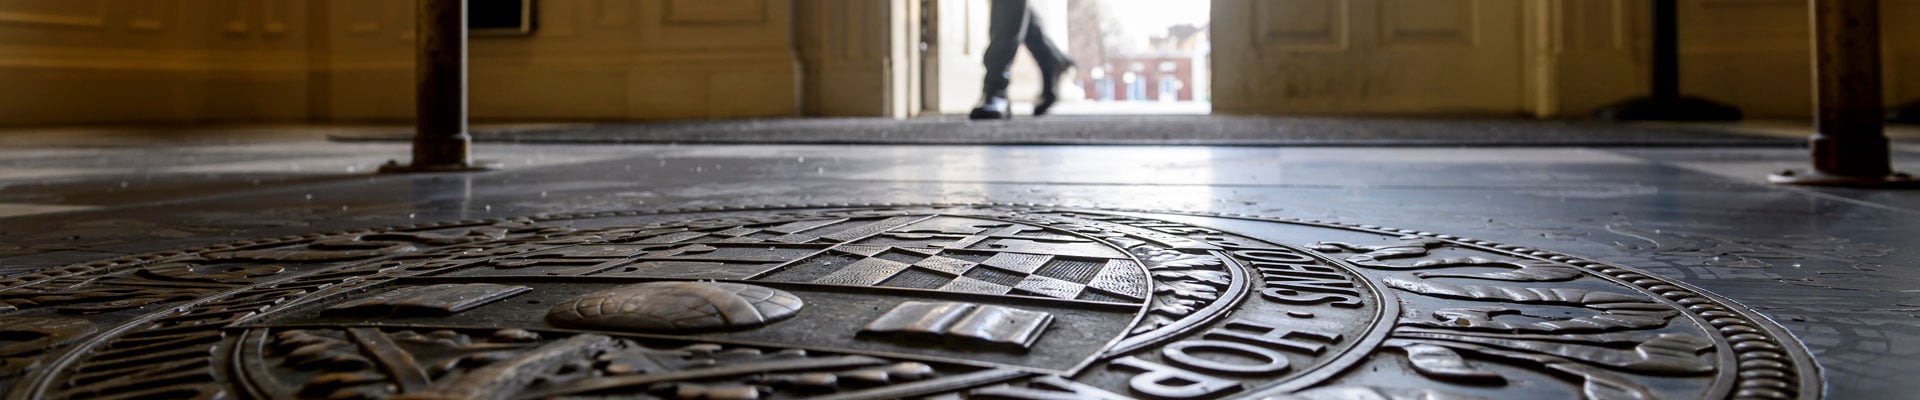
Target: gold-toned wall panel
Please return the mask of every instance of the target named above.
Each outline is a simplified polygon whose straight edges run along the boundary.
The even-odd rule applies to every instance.
[[[1632,97],[1645,94],[1648,87],[1644,51],[1644,35],[1646,20],[1642,10],[1632,6],[1647,3],[1643,0],[1550,0],[1546,4],[1542,30],[1552,40],[1534,56],[1540,61],[1541,79],[1535,86],[1536,107],[1532,111],[1536,116],[1584,117],[1591,110]]]
[[[1708,49],[1723,51],[1747,51],[1761,49],[1788,50],[1806,48],[1809,42],[1810,26],[1808,15],[1808,2],[1804,0],[1680,0],[1678,5],[1680,22],[1678,27],[1681,48]]]
[[[1884,0],[1882,4],[1881,17],[1883,33],[1884,63],[1883,75],[1886,81],[1884,95],[1890,104],[1903,105],[1913,102],[1920,102],[1920,25],[1910,22],[1920,20],[1920,0]]]
[[[1810,116],[1812,106],[1809,2],[1797,0],[1682,0],[1679,4],[1679,36],[1681,52],[1681,87],[1683,92],[1735,105],[1751,118],[1798,118]],[[1650,33],[1636,35],[1635,41],[1648,42]]]
[[[802,78],[804,112],[809,115],[842,116],[871,116],[894,115],[889,109],[889,90],[895,83],[889,75],[889,65],[902,59],[889,54],[889,46],[897,39],[891,36],[890,27],[894,20],[891,7],[904,6],[905,1],[843,0],[812,0],[796,3],[798,41],[800,54],[805,65]]]
[[[304,120],[308,115],[309,47],[304,38],[305,0],[0,0],[0,79],[0,87],[8,88],[7,96],[0,96],[0,124],[138,123],[143,122]]]
[[[327,26],[317,27],[316,34],[325,35],[324,46],[313,50],[334,62],[356,65],[370,63],[390,64],[403,63],[411,69],[414,27],[412,17],[412,1],[373,0],[308,0],[324,2],[320,8]]]
[[[887,37],[883,34],[886,30],[885,8],[872,5],[863,5],[841,2],[836,4],[835,19],[838,23],[829,23],[835,34],[829,36],[829,43],[836,43],[834,56],[842,60],[866,60],[878,56],[884,51],[883,47]]]
[[[336,24],[329,29],[335,33],[344,33],[356,35],[371,35],[380,32],[385,18],[378,4],[388,0],[334,0],[328,2],[329,12],[332,16],[331,22]]]
[[[396,1],[382,0],[378,2],[382,9],[382,18],[386,21],[386,25],[394,27],[388,35],[392,38],[391,42],[409,46],[414,42],[416,32],[415,27],[416,16],[414,14],[416,1]]]
[[[283,35],[289,32],[297,15],[295,9],[302,6],[292,1],[284,0],[262,0],[260,4],[261,14],[261,32],[268,35]]]
[[[1527,106],[1525,45],[1522,41],[1522,0],[1214,0],[1213,98],[1215,112],[1251,114],[1353,114],[1370,113],[1415,114],[1423,113],[1507,115],[1521,113]],[[1238,29],[1249,29],[1256,34],[1244,36]]]
[[[1389,45],[1399,44],[1436,45],[1441,44],[1471,46],[1476,44],[1477,18],[1477,0],[1381,0],[1380,34],[1382,43]]]
[[[253,2],[245,0],[215,0],[213,9],[216,20],[220,23],[221,29],[229,34],[238,35],[246,34],[253,28],[249,20]]]
[[[129,29],[141,31],[158,31],[165,28],[168,15],[168,10],[161,0],[128,0],[127,7],[129,18],[127,25]]]
[[[1810,118],[1812,109],[1811,52],[1807,2],[1800,0],[1679,0],[1682,92],[1739,106],[1751,119]],[[1578,116],[1604,103],[1646,94],[1649,38],[1646,1],[1557,0],[1564,9],[1555,22],[1562,37],[1553,62],[1558,73],[1555,79],[1558,107],[1551,115]],[[1905,22],[1920,19],[1920,0],[1882,0],[1882,17],[1885,99],[1890,105],[1920,100],[1920,27]],[[1603,25],[1624,24],[1622,39],[1605,38]],[[1625,43],[1625,55],[1603,48],[1615,40]]]
[[[598,25],[608,27],[617,27],[630,25],[636,12],[634,8],[634,0],[594,0],[594,13],[597,17]]]
[[[133,123],[138,122],[192,121],[200,119],[199,103],[204,97],[194,92],[201,88],[191,83],[201,75],[191,71],[173,71],[159,70],[136,73],[126,71],[77,68],[30,68],[0,65],[0,85],[7,87],[7,95],[0,97],[0,125]]]
[[[770,48],[792,49],[792,0],[726,0],[719,3],[739,3],[742,8],[717,11],[712,4],[694,6],[689,4],[710,2],[714,0],[688,0],[677,7],[678,0],[649,0],[640,2],[635,34],[629,38],[636,45],[647,48],[668,49],[705,48]],[[690,8],[704,11],[684,11]],[[690,22],[681,18],[694,18]]]
[[[1555,38],[1554,51],[1625,52],[1630,50],[1629,40],[1635,29],[1627,4],[1630,0],[1578,0],[1574,1],[1557,1],[1553,3],[1549,30]]]
[[[1347,48],[1349,40],[1350,16],[1353,0],[1256,0],[1247,4],[1253,9],[1247,15],[1255,19],[1252,42],[1265,47],[1288,48],[1321,48],[1335,50]]]
[[[766,22],[768,6],[766,0],[666,0],[665,24],[758,24]]]
[[[413,111],[414,0],[0,0],[0,86],[9,90],[0,100],[0,125],[121,122],[316,121],[388,121],[409,119]],[[476,37],[470,42],[472,110],[475,119],[638,119],[790,116],[800,114],[806,70],[874,85],[836,85],[825,99],[849,106],[844,115],[883,115],[893,84],[887,81],[893,21],[890,11],[907,1],[846,0],[826,22],[833,30],[809,39],[832,64],[802,70],[792,0],[539,0],[536,32],[522,37]]]
[[[515,66],[504,65],[473,69],[469,78],[474,82],[469,102],[471,113],[477,117],[492,119],[605,119],[627,114],[628,70],[617,67],[590,67],[544,68],[521,65]]]
[[[678,1],[664,0],[544,0],[537,3],[535,31],[529,36],[475,37],[469,43],[471,99],[470,110],[475,119],[643,119],[783,116],[796,114],[799,107],[798,57],[793,49],[791,0]],[[409,94],[412,89],[412,1],[372,0],[336,0],[329,7],[334,33],[327,48],[330,120],[380,120],[406,118],[412,111]],[[775,77],[746,79],[743,70]]]
[[[94,28],[105,27],[107,6],[104,0],[0,0],[0,24],[49,25]]]
[[[587,11],[588,5],[584,4],[584,0],[545,0],[540,2],[542,7],[536,22],[540,35],[553,38],[571,38],[579,33],[580,19],[580,14]]]

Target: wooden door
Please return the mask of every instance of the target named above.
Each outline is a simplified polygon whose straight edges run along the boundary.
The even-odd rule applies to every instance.
[[[1213,0],[1214,111],[1231,114],[1517,114],[1527,111],[1527,77],[1524,53],[1522,0]]]

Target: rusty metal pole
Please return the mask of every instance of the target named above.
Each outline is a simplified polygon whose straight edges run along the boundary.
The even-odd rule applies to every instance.
[[[416,134],[412,141],[412,163],[407,165],[391,162],[381,168],[382,172],[446,172],[496,169],[496,164],[474,162],[470,157],[471,137],[467,131],[467,10],[467,0],[417,0],[416,49]]]
[[[1889,142],[1884,133],[1879,15],[1879,2],[1874,0],[1809,0],[1812,14],[1815,80],[1815,132],[1810,138],[1812,171],[1782,171],[1769,178],[1775,183],[1845,186],[1882,186],[1911,184],[1916,182],[1909,176],[1891,169]]]

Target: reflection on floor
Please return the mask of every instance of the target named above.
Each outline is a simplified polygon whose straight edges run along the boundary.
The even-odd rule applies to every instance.
[[[1211,112],[1211,102],[1198,101],[1108,101],[1077,100],[1059,102],[1052,112],[1061,115],[1205,115]],[[1031,114],[1029,105],[1025,110],[1019,109],[1021,104],[1016,104],[1016,114]],[[1018,111],[1029,111],[1024,113]]]
[[[408,154],[405,144],[331,143],[297,132],[262,144],[243,138],[119,147],[54,138],[0,149],[0,275],[18,275],[45,268],[169,249],[314,232],[443,221],[589,211],[778,204],[883,203],[1011,203],[1254,214],[1383,225],[1454,234],[1574,254],[1642,269],[1726,296],[1780,322],[1807,344],[1821,364],[1831,398],[1877,398],[1920,390],[1910,371],[1920,368],[1920,265],[1920,192],[1779,187],[1762,183],[1768,171],[1805,165],[1804,150],[1788,149],[1644,148],[1395,148],[952,146],[479,145],[476,158],[506,162],[503,171],[473,174],[371,176],[379,163]],[[1920,170],[1920,153],[1901,151],[1895,158],[1904,171]]]

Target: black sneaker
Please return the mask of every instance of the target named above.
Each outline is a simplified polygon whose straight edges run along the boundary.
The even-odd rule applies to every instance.
[[[1046,82],[1043,82],[1043,91],[1033,110],[1033,116],[1039,116],[1046,115],[1050,109],[1058,101],[1057,87],[1062,79],[1069,72],[1074,70],[1075,64],[1070,58],[1064,62],[1060,70],[1054,71],[1051,75],[1043,76]]]
[[[969,118],[975,120],[1002,119],[1012,119],[1011,102],[1004,97],[994,96],[983,97],[982,103],[970,112]]]

